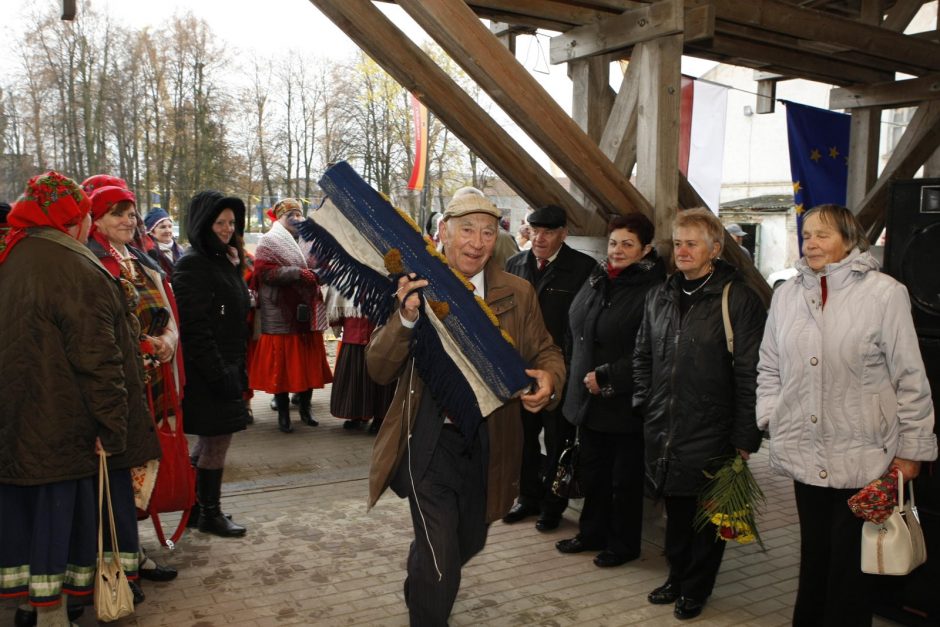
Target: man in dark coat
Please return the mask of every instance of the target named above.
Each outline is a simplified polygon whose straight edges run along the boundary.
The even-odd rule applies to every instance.
[[[536,289],[544,322],[557,346],[564,347],[568,324],[568,311],[575,296],[587,279],[596,263],[590,256],[573,249],[564,243],[567,236],[566,214],[560,207],[549,205],[535,210],[526,218],[531,229],[531,249],[513,256],[507,262],[505,270],[529,281]],[[553,495],[550,486],[559,457],[566,444],[574,436],[574,427],[566,421],[559,408],[532,413],[522,410],[524,438],[520,483],[520,495],[517,502],[502,520],[506,523],[514,523],[532,515],[540,514],[535,526],[540,532],[556,529],[567,505],[567,500]],[[544,428],[546,453],[545,458],[541,454],[540,433]]]

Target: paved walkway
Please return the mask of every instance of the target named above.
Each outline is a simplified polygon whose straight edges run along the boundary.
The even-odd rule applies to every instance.
[[[142,541],[154,557],[179,569],[177,581],[159,584],[143,582],[147,598],[135,615],[115,625],[167,626],[408,625],[402,590],[404,563],[412,532],[407,503],[388,493],[371,512],[366,512],[366,481],[372,437],[363,431],[343,431],[342,422],[328,416],[328,389],[314,394],[314,412],[322,424],[314,429],[296,421],[294,434],[280,434],[266,394],[259,394],[254,401],[256,423],[235,436],[227,465],[222,505],[250,530],[244,539],[225,539],[189,531],[174,551],[158,548],[150,522],[141,523]],[[600,569],[592,564],[592,554],[563,555],[554,550],[555,541],[575,535],[579,503],[572,504],[559,530],[542,535],[533,528],[534,518],[512,526],[497,522],[491,528],[487,547],[466,566],[451,625],[679,625],[670,606],[652,606],[646,600],[647,593],[665,580],[666,567],[662,552],[662,513],[648,507],[643,557],[620,568]],[[696,625],[789,625],[794,600],[798,565],[798,540],[791,484],[768,473],[766,456],[758,453],[751,464],[769,500],[760,527],[768,550],[762,553],[757,546],[729,545],[714,594]],[[12,604],[0,604],[0,625],[12,623]],[[96,625],[91,609],[78,622],[85,627]]]

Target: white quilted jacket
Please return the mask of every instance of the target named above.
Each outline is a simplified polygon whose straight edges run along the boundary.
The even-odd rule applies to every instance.
[[[757,384],[757,421],[760,428],[770,430],[770,464],[778,472],[805,484],[837,488],[859,488],[882,475],[894,457],[925,461],[937,458],[937,441],[933,433],[934,415],[930,392],[911,315],[907,288],[880,271],[872,255],[854,250],[844,261],[830,265],[818,276],[801,259],[797,266],[799,273],[775,292],[760,351]],[[821,307],[821,276],[826,276],[827,298],[825,309]]]

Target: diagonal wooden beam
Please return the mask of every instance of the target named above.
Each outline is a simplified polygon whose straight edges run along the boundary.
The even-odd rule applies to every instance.
[[[845,109],[875,107],[875,106],[893,108],[910,106],[923,101],[936,99],[940,98],[940,73],[917,78],[874,84],[832,89],[830,92],[829,109]]]
[[[499,174],[504,181],[532,206],[555,204],[566,209],[574,231],[592,216],[517,143],[458,85],[415,44],[392,24],[369,0],[311,0],[312,4],[330,19],[405,88],[413,93],[453,132]]]
[[[496,39],[462,0],[437,0],[431,3],[420,0],[399,0],[399,4],[477,83],[546,153],[606,215],[636,210],[652,216],[652,206],[615,167],[600,150],[554,100]]]
[[[866,230],[869,240],[873,243],[878,239],[885,223],[885,208],[887,204],[890,183],[900,179],[911,178],[926,161],[940,146],[940,100],[933,100],[920,105],[889,159],[877,181],[858,207],[850,207],[856,214],[861,224]]]
[[[926,0],[897,0],[894,5],[888,10],[883,22],[881,24],[882,28],[897,32],[903,32],[920,9]]]
[[[629,177],[636,162],[637,140],[636,134],[637,122],[638,69],[643,63],[641,58],[645,51],[639,46],[634,52],[623,78],[612,108],[599,142],[600,149],[614,164],[620,172]]]
[[[889,59],[909,66],[923,68],[923,73],[940,70],[940,45],[887,30],[883,28],[840,18],[824,12],[797,7],[777,0],[750,0],[746,3],[735,0],[691,0],[697,4],[709,2],[715,5],[717,19],[743,24],[812,41],[820,41],[862,52],[876,58]]]

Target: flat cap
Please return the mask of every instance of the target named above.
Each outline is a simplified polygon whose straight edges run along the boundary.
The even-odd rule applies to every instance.
[[[475,213],[484,213],[492,216],[498,219],[502,216],[499,209],[484,197],[472,193],[468,193],[452,199],[448,204],[443,214],[443,220]]]
[[[567,221],[565,211],[560,207],[553,205],[548,205],[539,208],[530,213],[527,217],[528,223],[532,226],[548,228],[557,228],[566,226]]]

